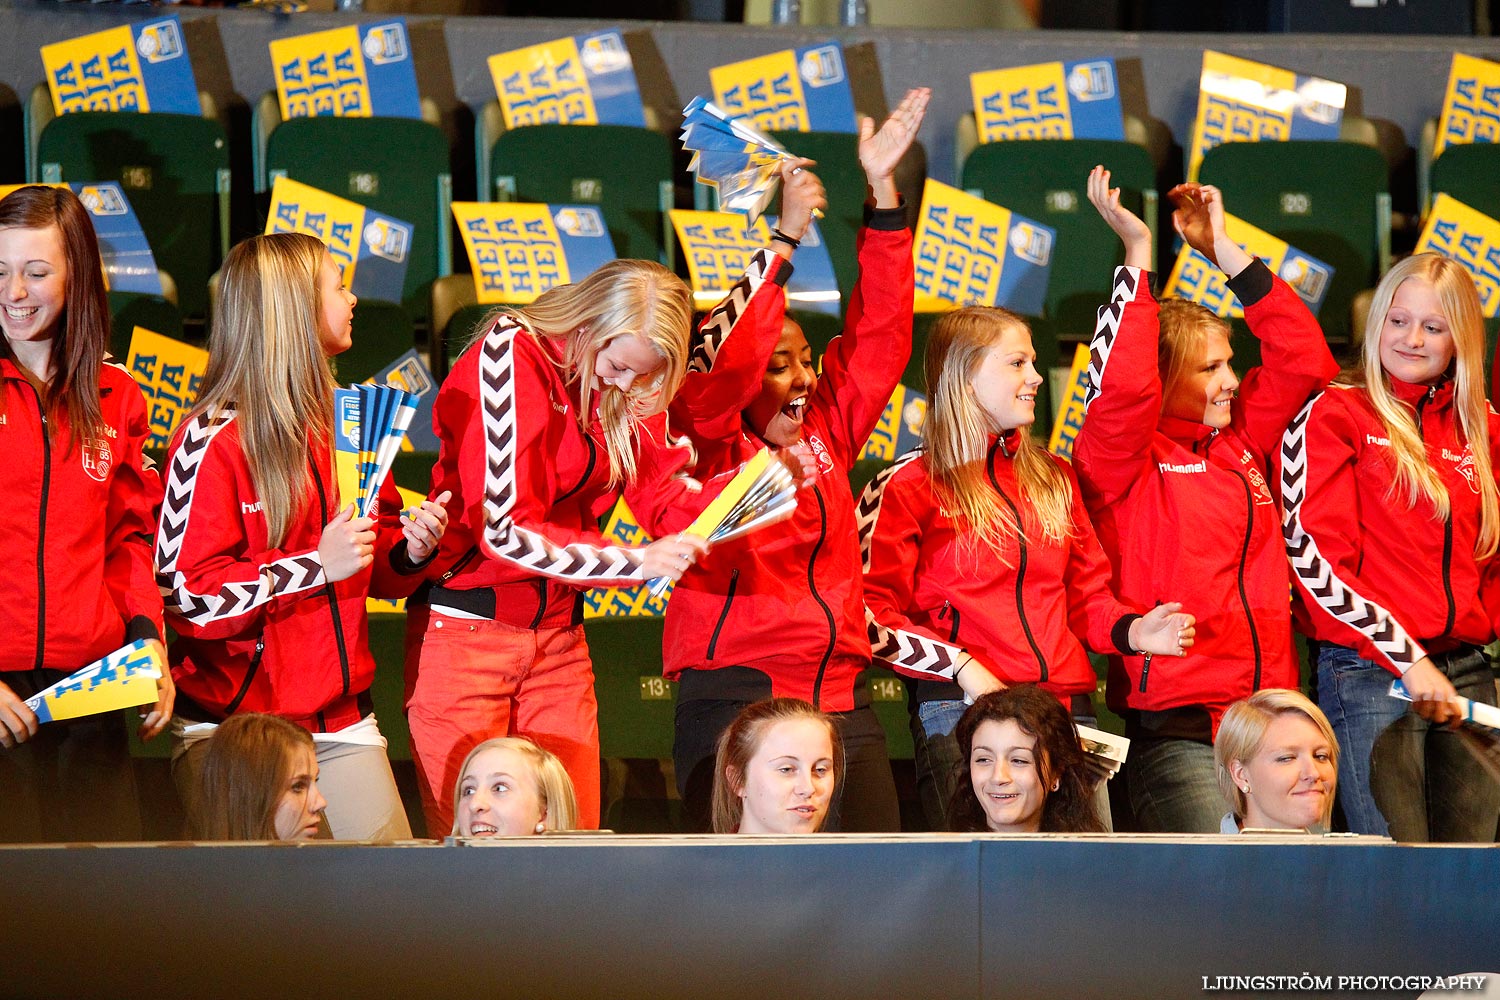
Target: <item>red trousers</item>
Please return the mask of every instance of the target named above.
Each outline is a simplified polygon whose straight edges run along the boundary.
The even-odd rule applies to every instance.
[[[526,736],[559,757],[575,786],[581,829],[598,829],[600,813],[600,748],[593,672],[582,626],[533,630],[495,621],[451,617],[422,607],[410,609],[406,645],[407,715],[429,837],[447,836],[453,826],[453,793],[464,758],[477,744],[491,738],[511,735]]]

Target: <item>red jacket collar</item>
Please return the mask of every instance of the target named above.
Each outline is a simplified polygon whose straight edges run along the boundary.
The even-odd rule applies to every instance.
[[[1206,440],[1215,434],[1217,430],[1201,422],[1179,417],[1164,416],[1159,419],[1158,431],[1175,442],[1190,447]]]
[[[1453,380],[1446,379],[1430,385],[1404,382],[1393,377],[1387,376],[1392,393],[1396,398],[1413,407],[1425,396],[1429,396],[1433,402],[1447,402],[1453,394]]]

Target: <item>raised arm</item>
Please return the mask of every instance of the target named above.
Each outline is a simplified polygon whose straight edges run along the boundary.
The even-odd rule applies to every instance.
[[[914,285],[911,239],[894,181],[894,169],[916,138],[930,98],[930,91],[922,87],[910,91],[878,131],[869,117],[861,120],[859,154],[871,194],[868,221],[859,238],[859,277],[847,310],[845,332],[831,342],[823,358],[823,370],[815,398],[834,413],[850,453],[843,458],[850,463],[876,425],[905,368],[911,349]]]
[[[1119,190],[1109,188],[1110,173],[1099,166],[1089,176],[1088,193],[1091,203],[1126,245],[1127,263],[1114,271],[1110,302],[1100,308],[1090,349],[1089,388],[1085,397],[1086,417],[1074,445],[1074,467],[1091,503],[1116,501],[1135,485],[1149,457],[1161,411],[1162,391],[1158,370],[1158,307],[1149,287],[1150,233],[1143,222],[1119,203]]]

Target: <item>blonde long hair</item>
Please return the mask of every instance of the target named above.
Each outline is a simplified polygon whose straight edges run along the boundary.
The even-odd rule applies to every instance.
[[[528,305],[501,310],[519,318],[534,335],[565,339],[564,366],[566,380],[578,383],[579,401],[577,419],[586,431],[590,421],[596,356],[617,338],[635,333],[652,345],[665,364],[657,375],[624,393],[609,387],[600,395],[599,414],[609,460],[612,486],[633,481],[636,470],[634,435],[637,422],[665,409],[682,384],[686,370],[693,313],[691,292],[679,277],[656,262],[626,259],[608,262],[581,281],[552,288]],[[489,325],[488,321],[480,326],[480,338]]]
[[[1362,386],[1385,430],[1396,469],[1389,495],[1404,502],[1409,511],[1421,497],[1432,503],[1441,519],[1450,516],[1450,498],[1446,486],[1430,463],[1413,412],[1392,394],[1390,379],[1380,361],[1380,337],[1398,287],[1409,278],[1425,281],[1434,291],[1448,321],[1454,344],[1454,401],[1462,442],[1468,445],[1480,494],[1480,524],[1475,553],[1482,559],[1494,554],[1500,541],[1500,504],[1491,464],[1488,422],[1489,408],[1484,385],[1484,356],[1485,337],[1481,305],[1471,277],[1458,263],[1435,253],[1420,253],[1404,259],[1392,267],[1376,288],[1366,323],[1361,367],[1348,375],[1349,383]]]
[[[233,247],[224,264],[209,342],[209,360],[197,404],[189,418],[233,407],[241,443],[258,497],[264,504],[269,546],[280,547],[293,520],[313,500],[310,474],[311,446],[332,448],[335,379],[321,343],[319,320],[321,305],[317,277],[327,248],[311,235],[287,233],[256,236]]]
[[[971,384],[987,353],[1009,328],[1031,334],[1024,320],[1002,308],[968,307],[943,315],[932,328],[924,359],[924,371],[929,394],[929,406],[923,429],[927,465],[939,503],[948,509],[968,540],[983,543],[1000,552],[1006,539],[1027,535],[1028,531],[989,480],[989,436],[996,430],[975,397]],[[1072,532],[1072,494],[1064,474],[1032,438],[1027,428],[1020,428],[1013,460],[1016,477],[1027,504],[1029,528],[1049,541],[1060,541]]]

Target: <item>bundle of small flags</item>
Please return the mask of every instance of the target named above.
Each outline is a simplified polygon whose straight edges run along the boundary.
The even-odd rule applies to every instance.
[[[158,645],[142,639],[127,645],[84,667],[26,700],[26,704],[42,723],[87,716],[155,702],[157,698],[157,681],[166,669]]]
[[[717,543],[738,537],[783,517],[795,508],[798,485],[791,472],[770,450],[762,448],[739,472],[684,532]],[[671,582],[665,576],[649,581],[652,596],[660,596]]]
[[[770,203],[780,182],[780,162],[792,156],[780,143],[753,125],[748,118],[734,118],[706,98],[696,97],[685,108],[681,138],[684,149],[694,152],[690,167],[699,183],[718,189],[720,210],[745,214],[749,223],[754,223]]]
[[[417,411],[418,396],[393,386],[364,384],[336,391],[336,458],[341,496],[345,502],[353,498],[357,506],[356,516],[369,516],[374,509],[381,485],[389,474],[404,437]]]

